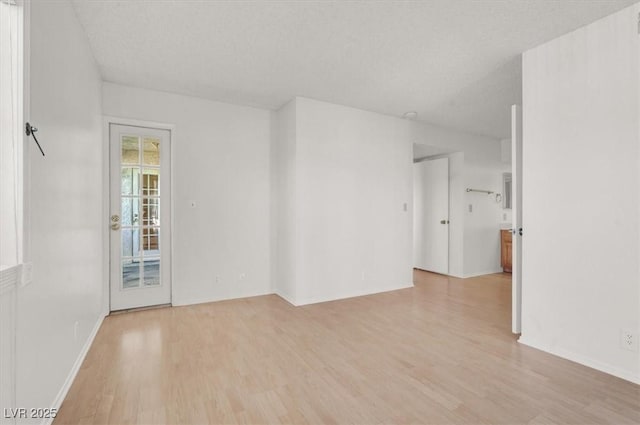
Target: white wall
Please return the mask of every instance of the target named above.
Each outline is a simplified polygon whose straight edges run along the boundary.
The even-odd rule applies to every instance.
[[[449,274],[458,277],[467,277],[498,272],[502,271],[500,264],[499,228],[504,214],[501,203],[496,203],[494,195],[490,196],[472,192],[467,194],[466,187],[502,193],[502,174],[506,168],[502,160],[500,140],[489,137],[452,130],[421,122],[411,122],[412,140],[417,144],[443,148],[455,153],[433,156],[435,157],[446,156],[450,158],[450,221]],[[469,205],[472,205],[472,212],[469,212]]]
[[[270,186],[270,161],[271,113],[266,110],[233,105],[184,96],[105,83],[103,87],[103,110],[105,115],[171,124],[176,125],[172,140],[174,222],[173,233],[173,305],[179,305],[272,293],[271,283]],[[192,200],[196,201],[196,208],[189,207]]]
[[[296,188],[298,213],[298,279],[301,285],[297,301],[304,303],[339,298],[412,286],[412,146],[405,120],[304,98],[297,98],[297,173],[298,183]],[[407,212],[402,208],[407,203]]]
[[[30,122],[39,128],[38,136],[47,156],[43,158],[34,143],[29,140],[29,170],[27,194],[30,207],[30,250],[24,257],[33,263],[33,283],[19,289],[17,311],[17,407],[49,407],[61,402],[61,390],[92,332],[102,319],[102,227],[102,178],[101,79],[84,33],[69,2],[31,2],[31,71]]]
[[[295,114],[289,111],[289,119],[295,119],[295,149],[290,147],[289,152],[295,151],[295,164],[289,168],[294,170],[294,219],[285,229],[277,228],[278,235],[295,233],[295,290],[281,289],[282,281],[276,282],[277,291],[289,291],[295,298],[289,300],[295,304],[304,304],[372,293],[412,286],[412,218],[412,148],[408,121],[396,118],[304,98],[297,98],[289,107],[295,107]],[[281,140],[291,140],[280,135]]]
[[[273,277],[272,284],[274,292],[294,304],[297,298],[296,287],[296,275],[297,265],[296,260],[297,248],[296,227],[297,229],[296,211],[296,98],[274,113],[273,119],[272,156],[272,227]]]
[[[620,346],[620,328],[629,328],[637,332],[640,327],[639,212],[640,39],[636,31],[640,3],[525,53],[523,60],[524,127],[523,168],[523,263],[522,342],[640,383],[639,352],[624,351]]]
[[[501,272],[500,259],[500,224],[503,220],[503,213],[502,202],[496,202],[496,193],[502,193],[502,168],[485,168],[467,164],[465,168],[465,186],[463,211],[464,215],[464,276],[468,277]],[[466,192],[466,188],[494,191],[491,195],[475,192]]]
[[[465,277],[464,260],[465,209],[465,179],[464,164],[465,156],[464,152],[457,152],[448,155],[449,159],[449,191],[449,205],[450,209],[449,216],[449,274],[458,277]]]

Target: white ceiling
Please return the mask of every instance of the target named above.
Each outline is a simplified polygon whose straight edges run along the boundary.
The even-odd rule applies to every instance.
[[[104,79],[113,82],[242,104],[276,109],[297,95],[399,116],[408,111],[418,111],[418,119],[463,130],[503,138],[510,134],[509,106],[520,101],[521,70],[518,55],[526,50],[632,4],[635,0],[533,0],[323,1],[120,1],[73,0],[78,16],[86,31]]]

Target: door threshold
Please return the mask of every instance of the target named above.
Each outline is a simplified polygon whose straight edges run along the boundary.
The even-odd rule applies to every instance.
[[[150,306],[139,307],[135,308],[118,310],[112,311],[108,314],[111,315],[117,315],[127,313],[137,312],[149,310],[159,309],[163,308],[172,307],[172,303],[165,303],[167,304],[162,304]]]

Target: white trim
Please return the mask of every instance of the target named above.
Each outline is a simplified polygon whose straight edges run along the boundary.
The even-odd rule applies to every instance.
[[[267,291],[259,291],[250,293],[242,294],[235,294],[230,296],[214,297],[207,297],[189,298],[184,300],[173,298],[172,306],[185,306],[201,304],[223,301],[232,300],[262,296],[271,295],[278,295],[269,290]]]
[[[489,275],[496,274],[501,274],[505,272],[500,268],[497,268],[492,270],[480,272],[476,272],[467,274],[460,275],[451,273],[447,274],[442,274],[442,276],[451,277],[460,279],[464,279],[476,277]],[[426,271],[427,272],[439,274],[439,273],[428,271],[430,270],[425,270],[414,268],[416,270]]]
[[[640,374],[635,375],[631,372],[588,357],[562,348],[555,347],[551,347],[545,344],[530,339],[522,335],[518,340],[518,342],[529,347],[543,351],[552,355],[566,359],[582,365],[602,372],[631,382],[640,385]]]
[[[291,305],[295,307],[299,305],[295,302],[294,302],[292,298],[284,294],[279,292],[275,292],[275,296],[276,295],[281,298],[285,301]]]
[[[17,261],[20,265],[24,260],[24,240],[25,236],[24,227],[25,215],[24,200],[25,196],[24,187],[24,180],[26,177],[24,166],[25,159],[24,138],[28,137],[24,132],[24,124],[28,115],[26,107],[28,103],[29,96],[28,85],[29,80],[27,71],[29,62],[29,53],[26,48],[29,35],[28,16],[30,2],[25,1],[21,1],[19,6],[18,13],[19,32],[18,41],[18,55],[19,59],[17,64],[18,92],[17,100],[18,104],[18,114],[17,118],[18,128],[16,129],[22,137],[18,137],[18,141],[23,141],[23,143],[18,143],[16,155],[18,180],[17,185],[17,201],[18,217],[16,225],[18,233],[17,244]]]
[[[85,358],[106,316],[101,313],[101,314],[80,352],[62,387],[53,401],[50,407],[59,410],[80,369]],[[41,423],[43,425],[50,425],[54,420],[54,418],[44,418]]]
[[[110,124],[131,126],[165,130],[169,131],[170,145],[170,188],[171,192],[170,203],[170,228],[172,233],[169,246],[171,267],[170,276],[170,303],[174,306],[174,292],[175,274],[173,265],[174,251],[174,239],[173,234],[175,221],[174,217],[175,207],[174,195],[175,191],[174,160],[175,124],[165,123],[107,115],[103,115],[103,185],[102,189],[103,193],[103,222],[109,224],[110,216],[110,152],[109,148],[110,138]],[[103,252],[107,253],[103,259],[103,311],[110,312],[110,237],[108,224],[103,228]]]
[[[174,124],[142,120],[120,117],[115,116],[103,115],[103,122],[106,126],[107,132],[109,124],[124,125],[128,126],[141,127],[156,129],[168,130],[172,132],[176,129]]]
[[[103,223],[109,223],[110,192],[109,169],[109,163],[110,159],[109,152],[109,144],[110,122],[103,117],[103,135],[102,158],[102,189],[103,193],[102,198],[102,205]],[[102,309],[107,312],[109,311],[110,301],[110,238],[108,225],[104,225],[102,235],[103,257],[103,296]]]
[[[469,278],[494,274],[500,274],[504,271],[500,268],[499,268],[491,270],[487,271],[477,272],[467,274],[465,273],[463,277],[464,279]]]
[[[29,140],[24,131],[24,123],[30,119],[30,27],[31,1],[19,0],[19,23],[21,24],[18,45],[20,60],[18,66],[18,83],[20,88],[18,96],[18,113],[19,133],[22,137],[18,139],[23,143],[18,143],[18,194],[19,218],[18,229],[19,233],[18,248],[18,263],[30,262],[30,236],[29,195],[30,182],[29,161]]]
[[[385,288],[374,289],[373,291],[369,290],[359,291],[355,291],[343,294],[336,297],[310,297],[306,299],[300,300],[295,303],[291,303],[297,306],[301,306],[320,303],[340,300],[345,299],[358,297],[378,294],[386,292],[390,292],[403,289],[413,288],[414,284],[412,283],[407,285],[406,284]]]
[[[356,291],[335,297],[312,297],[302,301],[298,302],[286,295],[282,293],[270,291],[264,292],[259,292],[243,294],[239,294],[227,297],[205,297],[185,299],[174,299],[172,305],[175,306],[185,306],[237,299],[247,298],[270,295],[276,295],[295,307],[319,303],[334,301],[356,297],[372,295],[404,289],[413,288],[413,283],[410,284],[380,289],[372,291]]]

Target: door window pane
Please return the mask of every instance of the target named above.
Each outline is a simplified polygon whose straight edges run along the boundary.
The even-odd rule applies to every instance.
[[[160,285],[160,258],[144,258],[143,269],[143,284],[147,286]]]
[[[139,167],[123,167],[121,173],[121,179],[122,195],[139,195]]]
[[[143,198],[142,225],[145,226],[160,226],[159,206],[160,198]]]
[[[143,188],[142,186],[144,196],[159,196],[159,169],[149,169],[145,168],[143,171]]]
[[[138,228],[130,228],[128,229],[122,229],[122,256],[127,257],[140,256],[140,233]]]
[[[155,227],[149,228],[143,228],[142,241],[144,253],[145,256],[153,255],[157,255],[159,252],[159,228]]]
[[[122,287],[125,289],[139,287],[140,285],[140,270],[141,264],[139,259],[122,259]]]
[[[140,161],[139,154],[139,138],[135,136],[122,136],[122,147],[121,164],[138,164]]]
[[[139,224],[140,217],[139,216],[139,198],[124,198],[124,197],[120,200],[122,201],[121,220],[121,226],[134,226]]]
[[[149,165],[160,166],[160,140],[153,138],[144,138],[143,147],[143,165]]]

